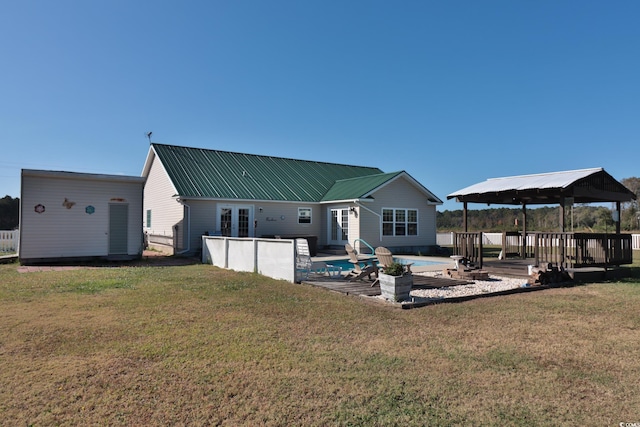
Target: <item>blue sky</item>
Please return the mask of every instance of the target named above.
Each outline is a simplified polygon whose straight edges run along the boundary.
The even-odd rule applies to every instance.
[[[152,130],[154,142],[377,167],[387,172],[405,170],[443,200],[449,193],[491,177],[601,167],[618,179],[639,176],[640,96],[640,1],[490,1],[303,1],[255,0],[213,1],[26,1],[4,2],[0,16],[0,195],[19,197],[21,168],[132,175],[140,175],[149,146],[145,133]],[[449,200],[438,209],[461,209],[462,205]]]

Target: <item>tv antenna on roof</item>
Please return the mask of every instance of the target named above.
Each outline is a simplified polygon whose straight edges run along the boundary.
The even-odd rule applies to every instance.
[[[149,139],[149,143],[151,143],[151,140],[152,132],[150,131],[146,133],[147,138]]]

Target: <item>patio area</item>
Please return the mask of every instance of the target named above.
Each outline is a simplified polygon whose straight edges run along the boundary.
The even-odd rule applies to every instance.
[[[453,269],[455,265],[454,261],[447,257],[434,257],[402,256],[403,259],[411,260],[418,264],[422,261],[432,264],[412,266],[413,278],[413,283],[410,300],[399,302],[391,302],[382,298],[380,286],[372,280],[361,280],[351,281],[345,280],[346,270],[339,276],[311,273],[308,278],[301,280],[302,284],[314,286],[343,294],[361,297],[367,301],[385,304],[404,309],[416,308],[435,304],[468,301],[473,299],[546,289],[551,286],[527,286],[528,273],[526,265],[515,266],[507,275],[502,269],[501,274],[489,271],[489,280],[478,281],[451,278],[444,273],[447,269]],[[313,260],[330,264],[345,257],[319,253]],[[499,286],[506,281],[510,282],[505,286]]]

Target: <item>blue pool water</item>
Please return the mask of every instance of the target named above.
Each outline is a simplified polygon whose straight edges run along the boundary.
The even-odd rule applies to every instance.
[[[423,266],[427,266],[445,264],[447,263],[445,262],[428,261],[422,260],[417,260],[395,257],[394,256],[394,260],[400,263],[405,264],[412,264],[412,267]],[[335,260],[327,261],[327,265],[328,264],[342,268],[342,271],[348,271],[353,269],[353,264],[347,259],[337,259]]]

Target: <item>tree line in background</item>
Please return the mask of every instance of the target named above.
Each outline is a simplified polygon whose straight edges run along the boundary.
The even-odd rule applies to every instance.
[[[19,214],[20,198],[13,198],[7,195],[0,200],[0,230],[13,230],[18,228],[19,224]]]
[[[572,207],[565,207],[565,231],[588,232],[611,232],[616,227],[612,216],[615,204],[611,207],[576,204]],[[508,208],[504,207],[478,210],[468,210],[468,230],[489,232],[522,231],[522,208]],[[527,207],[527,231],[560,231],[560,207],[544,207],[535,208]],[[631,232],[640,230],[640,210],[638,200],[622,204],[620,218],[622,231]],[[463,231],[463,210],[447,211],[437,212],[437,232],[458,231]],[[633,177],[624,179],[620,182],[637,195],[640,193],[640,178]]]

